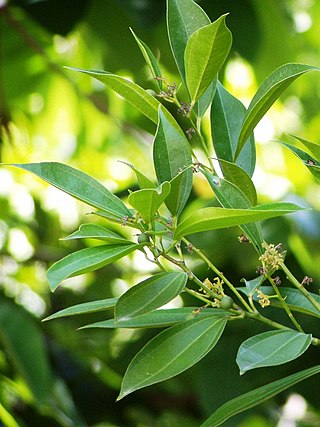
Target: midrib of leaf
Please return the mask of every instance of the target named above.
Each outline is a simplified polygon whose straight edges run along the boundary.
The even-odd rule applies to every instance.
[[[196,344],[196,341],[192,341],[189,345],[185,347],[184,351],[178,354],[165,365],[160,369],[153,375],[151,376],[155,377],[165,370],[182,355],[191,347],[195,344]],[[216,322],[212,324],[210,328],[203,331],[201,335],[198,336],[198,340],[216,325],[217,322],[221,321],[220,317]],[[142,381],[134,387],[135,391],[137,389],[146,382],[146,379]],[[184,332],[193,327],[194,325],[192,324],[187,328],[182,331]],[[163,342],[165,342],[169,341],[172,337],[168,337],[166,341]],[[206,319],[201,320],[201,322],[207,321],[207,317]],[[199,358],[197,358],[194,363],[196,363],[197,362]],[[157,349],[153,349],[152,354],[155,350]],[[148,377],[147,380],[149,379]]]

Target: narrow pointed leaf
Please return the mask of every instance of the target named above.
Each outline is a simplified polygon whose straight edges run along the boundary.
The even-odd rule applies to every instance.
[[[220,159],[236,164],[242,168],[250,176],[252,176],[255,168],[256,157],[256,153],[254,137],[252,133],[245,143],[238,158],[234,160],[241,128],[246,112],[244,105],[235,97],[228,92],[220,82],[218,82],[217,89],[211,107],[211,126],[212,138],[215,152],[221,166],[222,171],[224,172],[225,165],[221,163]]]
[[[245,283],[246,289],[246,295],[251,296],[253,296],[256,291],[256,290],[260,288],[262,283],[266,280],[266,277],[262,275],[250,280],[242,279],[241,281]],[[242,290],[244,288],[237,288]]]
[[[240,373],[241,375],[250,370],[261,367],[267,367],[281,365],[297,358],[307,350],[311,343],[312,339],[312,335],[290,330],[277,330],[275,331],[270,331],[259,334],[252,337],[243,342],[240,347],[237,354],[236,361],[240,369]]]
[[[127,255],[137,249],[140,246],[132,243],[127,245],[105,245],[86,248],[70,254],[58,261],[49,268],[48,273],[48,278],[51,290],[54,291],[61,281],[70,277],[82,274],[86,272],[97,270],[97,269],[112,263],[117,260]]]
[[[301,293],[298,289],[285,287],[280,286],[279,290],[280,294],[285,300],[291,311],[297,311],[309,315],[320,317],[320,313]],[[274,294],[273,288],[270,286],[261,286],[260,289],[264,294],[269,296]],[[282,308],[282,305],[277,298],[270,299],[271,306]],[[310,296],[320,303],[320,296],[316,294],[309,292]],[[238,290],[248,295],[248,290],[242,287],[239,287]],[[259,299],[255,293],[254,300],[256,301]]]
[[[313,175],[318,182],[320,182],[320,161],[317,160],[311,156],[311,155],[296,147],[284,142],[278,141],[279,142],[284,146],[291,150],[296,156],[302,160],[304,164]]]
[[[245,142],[261,119],[289,85],[300,76],[309,71],[319,71],[320,68],[303,64],[290,63],[281,66],[271,73],[264,81],[254,96],[250,104],[245,117],[240,134],[236,153],[236,157],[238,156]]]
[[[185,49],[185,63],[186,83],[191,99],[192,106],[201,97],[217,75],[225,61],[229,53],[232,42],[232,34],[225,24],[226,15],[223,15],[212,23],[196,30],[189,38]]]
[[[117,218],[121,218],[125,216],[131,216],[131,214],[122,201],[108,190],[99,182],[90,176],[81,171],[61,163],[53,162],[44,162],[40,163],[16,164],[12,165],[33,173],[45,181],[68,194],[89,205],[109,213]]]
[[[120,162],[128,166],[135,172],[138,182],[140,189],[155,188],[155,184],[147,177],[132,165],[126,162],[122,161]]]
[[[211,207],[199,209],[180,222],[174,233],[175,239],[179,239],[186,235],[194,233],[239,225],[263,220],[294,212],[300,210],[304,209],[292,203],[272,203],[270,204],[256,206],[250,209],[239,209],[217,208]]]
[[[109,329],[118,328],[151,328],[166,327],[175,324],[195,319],[207,317],[224,317],[230,313],[218,308],[203,310],[199,312],[197,307],[183,307],[185,308],[161,309],[142,315],[138,317],[123,321],[115,321],[115,319],[110,319],[89,324],[82,327],[79,329],[94,328],[105,328]]]
[[[295,138],[303,144],[314,156],[319,162],[320,160],[320,145],[313,142],[311,142],[300,137],[294,135],[290,135]]]
[[[157,60],[151,50],[147,45],[147,44],[137,37],[133,30],[130,27],[130,30],[134,37],[137,43],[146,62],[150,69],[152,75],[155,79],[160,91],[162,90],[162,83],[161,79],[156,79],[162,77],[161,71]]]
[[[218,79],[216,76],[206,90],[197,102],[194,107],[194,110],[198,118],[202,118],[212,103],[212,102],[214,98],[218,81]]]
[[[177,175],[184,171],[178,186],[173,186],[174,190],[179,198],[179,203],[171,212],[174,216],[181,212],[187,201],[191,191],[192,185],[192,170],[190,167],[192,164],[191,150],[187,139],[172,126],[163,113],[162,108],[159,108],[159,122],[154,142],[153,153],[154,164],[159,184],[160,183],[173,180]],[[171,204],[167,207],[173,209]]]
[[[205,170],[201,172],[203,172],[215,194],[217,199],[224,208],[243,209],[248,209],[252,207],[252,204],[245,194],[234,184],[226,180],[212,174]],[[254,224],[242,225],[240,227],[244,233],[250,240],[258,251],[262,253],[262,243],[263,241],[261,228],[259,224],[253,223]]]
[[[116,304],[119,298],[110,298],[106,299],[77,304],[61,310],[43,319],[42,321],[46,321],[51,320],[58,318],[76,315],[86,314],[100,311],[104,311],[108,309],[113,308]]]
[[[169,302],[174,298],[181,293],[185,286],[187,281],[187,274],[183,272],[163,272],[155,275],[143,281],[129,289],[126,293],[121,296],[115,308],[115,317],[117,322],[132,319],[157,309]]]
[[[170,181],[171,190],[168,196],[165,201],[166,204],[170,212],[174,215],[179,216],[182,211],[189,196],[190,192],[188,188],[185,184],[189,180],[193,178],[187,168],[185,171],[181,172]],[[190,176],[185,176],[188,172]]]
[[[210,24],[210,20],[206,14],[200,6],[192,0],[167,0],[167,29],[172,52],[176,62],[179,71],[183,81],[185,81],[185,72],[184,55],[187,42],[192,33],[204,26]]]
[[[161,185],[159,189],[144,189],[140,190],[130,193],[128,198],[128,202],[138,211],[142,218],[146,223],[150,223],[154,218],[155,214],[170,192],[171,186],[169,182],[165,181]]]
[[[301,381],[319,373],[320,373],[320,365],[317,365],[286,377],[258,388],[231,400],[227,402],[217,409],[200,427],[217,427],[233,416],[244,411],[254,407],[262,403]]]
[[[81,225],[77,231],[68,236],[59,240],[69,240],[86,238],[97,239],[106,242],[110,244],[130,244],[131,242],[127,239],[126,239],[114,232],[109,230],[102,226],[95,224],[87,223]]]
[[[134,358],[130,364],[124,376],[120,393],[118,400],[135,391],[144,387],[163,381],[176,375],[191,367],[205,356],[217,343],[226,325],[227,318],[211,317],[200,318],[175,325],[159,334],[148,343]]]

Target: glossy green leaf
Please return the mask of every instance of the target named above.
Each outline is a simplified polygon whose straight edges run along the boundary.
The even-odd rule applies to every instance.
[[[119,298],[110,298],[106,299],[77,304],[61,310],[43,319],[42,321],[46,321],[51,320],[58,318],[76,315],[86,314],[100,311],[104,311],[108,309],[113,308],[116,304]]]
[[[311,142],[300,137],[294,135],[290,135],[302,143],[314,156],[319,162],[320,160],[320,145],[313,142]]]
[[[241,375],[250,370],[262,367],[266,367],[275,366],[286,363],[297,358],[307,350],[311,343],[312,339],[312,335],[290,330],[277,330],[266,332],[253,336],[242,343],[237,354],[236,361],[239,367]]]
[[[35,401],[39,404],[44,404],[50,397],[52,390],[52,375],[47,357],[45,344],[42,339],[41,333],[34,320],[26,311],[17,305],[7,302],[3,298],[0,302],[0,342],[6,352],[8,357],[12,362],[19,373],[24,379],[27,385],[33,394]]]
[[[258,388],[233,399],[227,402],[217,409],[200,427],[217,427],[233,416],[246,410],[254,407],[262,403],[301,381],[319,373],[320,373],[320,365],[317,365],[286,377]]]
[[[234,184],[224,179],[214,175],[203,169],[203,173],[207,179],[216,197],[219,202],[224,208],[243,209],[248,209],[252,207],[252,205],[250,201],[244,193]],[[262,244],[263,240],[262,236],[262,232],[259,224],[253,223],[254,224],[242,225],[240,227],[244,233],[250,240],[258,251],[262,253]]]
[[[140,246],[133,243],[125,245],[124,244],[112,245],[105,245],[86,248],[70,254],[53,264],[48,271],[48,278],[51,290],[54,291],[62,280],[91,271],[97,270],[97,269],[112,263],[121,258],[136,250]]]
[[[320,68],[303,64],[290,63],[281,66],[272,72],[264,81],[254,96],[250,104],[245,117],[240,134],[236,153],[236,157],[238,156],[244,144],[254,129],[261,119],[289,85],[300,76],[309,71],[319,71]]]
[[[121,296],[115,308],[115,314],[116,322],[123,321],[140,316],[157,309],[169,302],[174,298],[181,293],[185,286],[187,281],[187,274],[183,272],[163,272],[155,275],[143,281],[129,289],[126,293]]]
[[[196,103],[194,107],[194,110],[198,118],[202,118],[212,103],[213,100],[215,95],[218,80],[216,76],[213,80],[204,93]]]
[[[172,180],[179,174],[184,171],[178,184],[176,182],[172,184],[173,190],[170,197],[175,197],[179,201],[173,206],[170,202],[168,207],[173,215],[179,215],[186,203],[190,194],[192,186],[192,163],[191,150],[187,139],[176,130],[167,119],[163,113],[162,108],[159,108],[159,122],[154,141],[153,154],[154,164],[156,173],[159,183]]]
[[[129,163],[122,161],[120,162],[128,166],[135,172],[140,189],[155,188],[155,184],[147,177],[132,165]]]
[[[217,75],[224,63],[229,53],[232,43],[232,34],[225,24],[226,15],[223,15],[212,23],[196,30],[189,38],[184,52],[185,62],[186,83],[191,99],[192,106],[201,97]]]
[[[211,107],[211,130],[214,149],[217,156],[223,172],[225,171],[225,166],[220,159],[230,162],[239,166],[250,176],[252,176],[255,168],[256,154],[255,143],[253,133],[249,137],[244,145],[238,158],[235,161],[235,153],[237,148],[238,140],[242,124],[246,113],[246,109],[242,103],[235,97],[228,92],[220,82],[218,82],[217,89]]]
[[[224,178],[231,183],[237,186],[242,192],[249,200],[252,206],[257,205],[257,193],[254,185],[250,177],[246,171],[242,168],[236,164],[222,159],[218,159]]]
[[[118,328],[153,328],[164,327],[194,319],[217,316],[218,317],[224,317],[229,314],[227,311],[215,308],[213,309],[209,308],[199,312],[197,307],[185,307],[183,308],[165,309],[161,309],[124,321],[115,321],[115,319],[110,319],[89,324],[82,327],[79,329],[94,328],[105,328],[109,329]]]
[[[97,224],[86,223],[81,225],[77,231],[66,237],[59,239],[62,240],[69,240],[86,238],[97,239],[105,242],[111,244],[130,244],[131,242],[127,239],[126,239],[114,232],[109,230],[102,226]]]
[[[204,26],[210,24],[210,20],[206,14],[200,6],[192,0],[167,0],[167,29],[172,52],[176,62],[179,71],[183,81],[185,81],[185,71],[184,54],[188,39],[195,31]]]
[[[131,362],[124,376],[120,393],[118,400],[135,391],[144,387],[163,381],[176,375],[191,367],[200,360],[215,346],[224,330],[228,318],[222,318],[216,317],[199,318],[175,325],[165,330],[159,334],[144,346],[134,358]]]
[[[285,287],[280,286],[279,290],[280,294],[285,300],[287,304],[292,311],[297,311],[306,314],[315,316],[320,318],[320,313],[304,296],[298,289]],[[274,295],[274,289],[270,286],[261,286],[260,289],[264,294],[269,296]],[[282,308],[282,305],[277,298],[270,299],[271,306]],[[308,292],[318,303],[320,303],[320,296],[316,294]],[[237,289],[246,294],[248,294],[246,288],[240,287]],[[254,300],[257,301],[258,299],[257,295],[254,295]]]
[[[131,32],[133,35],[139,47],[144,58],[150,69],[152,75],[155,79],[160,91],[162,90],[162,83],[161,79],[156,79],[162,77],[161,71],[157,60],[151,50],[147,45],[147,44],[137,37],[133,30],[130,28]]]
[[[165,201],[168,208],[173,215],[179,216],[183,209],[185,205],[185,200],[187,200],[189,195],[187,191],[187,187],[185,187],[185,182],[192,177],[185,176],[188,172],[190,176],[189,169],[184,170],[186,171],[181,172],[170,181],[171,186],[171,190],[168,196]]]
[[[279,142],[284,146],[291,150],[296,156],[302,160],[304,164],[313,175],[318,182],[320,182],[320,161],[318,161],[311,156],[311,155],[296,147],[284,142],[278,141]]]
[[[139,213],[142,218],[146,223],[150,223],[154,218],[155,214],[170,192],[171,186],[169,182],[165,181],[161,185],[158,189],[146,189],[138,190],[129,194],[128,201],[132,207],[133,206]]]
[[[246,295],[251,296],[253,296],[256,291],[256,290],[260,288],[262,283],[266,280],[266,277],[262,275],[250,280],[242,279],[241,281],[245,283],[246,289]],[[244,289],[242,288],[237,288],[240,289]]]
[[[263,220],[302,210],[304,209],[292,203],[270,203],[272,204],[259,205],[249,209],[237,209],[219,208],[211,207],[199,209],[180,222],[174,233],[174,236],[177,240],[186,235],[199,232],[234,226],[238,226],[244,224]]]
[[[119,198],[113,194],[95,179],[81,171],[64,164],[56,162],[44,162],[40,163],[16,164],[12,165],[33,173],[45,181],[68,194],[89,205],[109,213],[117,218],[121,218],[125,216],[131,216],[130,212]]]

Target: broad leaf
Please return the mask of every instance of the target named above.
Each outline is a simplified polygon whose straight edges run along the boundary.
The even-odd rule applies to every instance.
[[[242,343],[237,354],[236,361],[240,369],[240,373],[241,375],[250,370],[261,367],[266,367],[275,366],[286,363],[297,358],[307,350],[311,343],[312,339],[312,335],[290,330],[276,330],[266,332],[253,336]]]
[[[166,309],[161,309],[124,321],[115,321],[115,319],[110,319],[89,324],[78,329],[95,328],[105,328],[109,329],[120,328],[151,328],[164,327],[194,319],[217,316],[218,317],[224,317],[230,314],[229,312],[224,310],[215,308],[213,309],[209,308],[205,310],[197,311],[200,309],[196,307],[186,307],[182,308]]]
[[[196,30],[189,38],[184,52],[185,63],[186,83],[191,99],[192,106],[201,97],[217,75],[225,61],[229,53],[232,43],[232,34],[225,24],[226,15],[223,15],[212,23]]]
[[[187,42],[192,33],[204,26],[210,24],[210,20],[206,14],[200,6],[192,0],[167,0],[167,29],[172,52],[182,79],[185,83],[185,72],[184,55]]]
[[[218,80],[216,76],[208,87],[204,93],[197,102],[194,107],[194,110],[198,118],[202,118],[210,106],[214,98],[216,90]]]
[[[279,291],[283,299],[285,299],[286,303],[292,311],[296,311],[301,312],[305,314],[320,317],[320,313],[305,297],[298,289],[285,287],[280,286]],[[261,286],[260,289],[264,294],[269,296],[274,295],[273,287],[269,286]],[[278,299],[274,298],[270,299],[271,306],[282,308],[282,306]],[[308,292],[319,304],[320,302],[320,296],[316,294]],[[248,295],[248,289],[239,286],[238,290]],[[254,294],[254,300],[257,301],[258,300],[258,296]]]
[[[132,319],[155,310],[161,307],[180,294],[187,282],[187,274],[183,272],[163,272],[155,275],[143,281],[129,289],[126,293],[121,296],[115,308],[115,317],[117,322]]]
[[[220,82],[218,82],[217,89],[211,107],[211,126],[212,138],[215,152],[221,166],[222,171],[225,172],[225,166],[220,159],[230,162],[234,165],[234,161],[250,176],[252,176],[255,168],[256,156],[255,143],[253,133],[248,138],[238,158],[235,161],[235,153],[237,148],[238,140],[242,124],[246,113],[246,109],[243,104],[226,90]]]
[[[110,298],[106,299],[77,304],[61,310],[43,319],[42,321],[46,321],[58,318],[69,316],[92,313],[100,311],[104,311],[108,309],[113,308],[116,304],[119,298]]]
[[[147,44],[137,37],[133,30],[130,28],[131,32],[133,35],[139,47],[144,58],[150,69],[152,75],[155,79],[160,91],[162,90],[162,83],[161,78],[162,76],[160,68],[157,60],[151,50],[147,45]],[[159,78],[161,79],[156,79]]]
[[[81,225],[77,231],[66,237],[59,239],[62,240],[69,240],[86,238],[97,239],[105,242],[111,244],[130,244],[131,242],[127,239],[124,238],[116,233],[111,231],[100,225],[88,223]]]
[[[320,364],[276,381],[263,386],[235,398],[227,402],[220,407],[200,426],[203,427],[217,427],[233,416],[246,410],[254,407],[266,401],[267,400],[299,382],[316,374],[320,373]]]
[[[234,184],[226,180],[213,175],[204,169],[203,172],[215,194],[217,199],[221,205],[225,208],[242,209],[248,209],[252,207],[252,204],[245,194]],[[243,225],[240,227],[253,244],[256,249],[260,252],[262,252],[262,245],[261,247],[263,241],[261,229],[259,224],[251,224],[247,225]]]
[[[51,396],[52,392],[52,375],[46,351],[46,345],[42,338],[40,329],[33,318],[23,309],[19,306],[15,304],[7,302],[2,298],[0,301],[0,340],[1,348],[5,349],[8,358],[14,365],[17,370],[24,380],[34,396],[34,401],[40,405],[47,403]]]
[[[302,160],[304,164],[309,170],[313,175],[318,182],[320,182],[320,161],[318,161],[311,156],[311,155],[296,147],[284,142],[278,141],[279,142],[284,146],[291,150],[296,156]]]
[[[123,244],[113,245],[105,245],[86,248],[70,254],[53,264],[48,271],[48,278],[51,290],[54,291],[61,281],[70,277],[82,274],[86,272],[97,270],[97,269],[112,263],[117,260],[127,255],[137,249],[140,246],[133,243],[125,245]]]
[[[178,198],[178,203],[173,206],[170,203],[168,207],[173,215],[179,215],[186,203],[190,194],[192,186],[192,171],[191,167],[192,163],[191,150],[187,139],[172,126],[163,113],[162,108],[159,108],[159,122],[154,141],[153,154],[154,164],[156,173],[159,183],[172,180],[179,174],[184,171],[178,186],[174,185],[170,196]]]
[[[144,387],[163,381],[176,375],[191,367],[205,356],[217,343],[226,325],[227,318],[213,317],[206,317],[192,320],[172,326],[159,334],[144,346],[131,362],[124,376],[120,393],[118,400],[135,391]]]
[[[173,237],[177,240],[186,235],[194,233],[239,225],[263,220],[294,212],[300,210],[304,209],[292,203],[270,203],[272,204],[259,205],[249,209],[239,209],[217,208],[211,207],[199,209],[198,211],[194,212],[178,224]]]
[[[301,75],[309,71],[319,71],[320,68],[303,64],[290,63],[281,66],[271,73],[264,81],[254,96],[250,104],[245,117],[240,134],[236,153],[236,157],[238,156],[244,144],[258,123],[261,119],[289,85]]]
[[[171,186],[169,182],[165,181],[161,185],[159,189],[144,189],[133,192],[129,194],[128,201],[132,207],[133,206],[139,213],[142,218],[146,223],[150,223],[154,218],[155,214],[170,192]]]
[[[320,160],[320,145],[313,142],[311,142],[300,137],[294,135],[290,135],[295,138],[303,144],[314,156],[319,162]]]
[[[45,181],[68,194],[94,207],[102,210],[118,218],[126,216],[131,216],[130,212],[119,198],[113,194],[100,183],[90,176],[76,169],[61,163],[53,162],[44,162],[40,163],[16,164],[12,165],[33,173]]]
[[[250,177],[245,170],[236,164],[222,159],[218,159],[221,168],[225,179],[230,182],[237,186],[242,192],[249,200],[252,206],[257,205],[257,193],[254,185]]]

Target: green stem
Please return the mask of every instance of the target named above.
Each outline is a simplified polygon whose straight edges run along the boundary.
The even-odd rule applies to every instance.
[[[202,301],[207,305],[212,305],[212,301],[209,300],[199,293],[191,289],[185,287],[184,290],[186,292],[198,299]]]
[[[217,267],[211,262],[201,250],[192,245],[192,250],[198,254],[198,256],[202,258],[211,270],[215,272],[224,282],[229,288],[237,297],[248,311],[251,312],[253,311],[249,304],[247,302],[237,290],[229,280],[225,277],[223,273],[219,271]],[[186,244],[190,244],[190,243],[186,238],[182,238],[182,239]]]
[[[268,275],[267,277],[274,290],[281,305],[286,312],[289,318],[295,326],[297,329],[299,331],[303,333],[304,332],[302,328],[295,318],[287,304],[285,300],[280,293],[278,288],[274,282],[274,280]]]
[[[289,281],[300,291],[315,308],[320,312],[320,305],[307,291],[301,283],[300,283],[286,266],[283,262],[279,263],[279,264],[282,269],[285,273]]]

